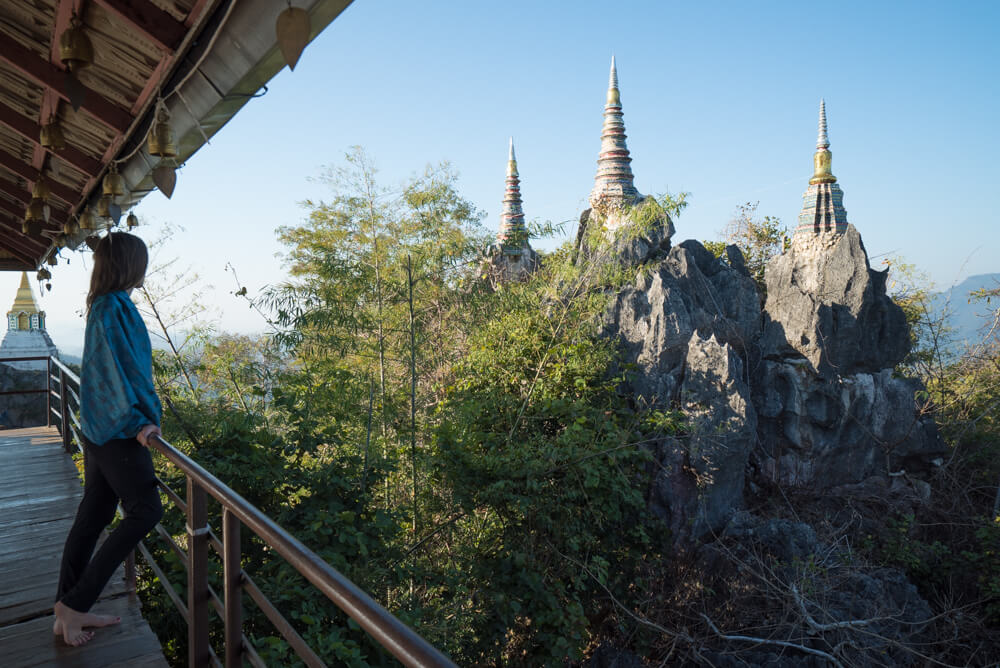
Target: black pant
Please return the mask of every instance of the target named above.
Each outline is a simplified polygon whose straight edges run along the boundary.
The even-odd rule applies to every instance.
[[[84,494],[64,547],[57,596],[57,600],[75,611],[86,612],[93,606],[116,569],[143,538],[160,520],[163,513],[150,452],[134,439],[110,440],[101,446],[86,442],[84,448],[85,472]],[[102,531],[113,519],[119,499],[126,515],[91,559],[95,546]]]

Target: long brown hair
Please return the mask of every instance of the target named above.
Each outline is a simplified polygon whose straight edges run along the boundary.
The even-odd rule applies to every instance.
[[[148,264],[148,250],[142,239],[135,235],[124,232],[113,232],[100,239],[94,250],[94,262],[89,290],[86,301],[88,313],[96,297],[120,290],[128,290],[142,285]]]

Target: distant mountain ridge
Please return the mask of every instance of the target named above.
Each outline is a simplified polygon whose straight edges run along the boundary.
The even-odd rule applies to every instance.
[[[980,300],[970,298],[971,294],[983,289],[1000,288],[1000,272],[972,276],[945,291],[933,295],[932,300],[935,309],[948,309],[948,325],[953,329],[952,338],[957,346],[978,341],[983,334],[982,328],[991,322],[990,315],[1000,304],[995,299],[990,303]]]

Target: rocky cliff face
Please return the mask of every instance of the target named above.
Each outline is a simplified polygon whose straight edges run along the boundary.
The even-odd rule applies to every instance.
[[[856,483],[904,470],[912,474],[926,470],[943,450],[932,419],[922,413],[914,398],[921,388],[917,381],[895,376],[891,369],[908,352],[908,333],[902,312],[885,294],[885,273],[871,270],[858,232],[850,226],[845,234],[801,240],[767,268],[768,299],[762,312],[757,290],[736,247],[728,247],[725,260],[716,258],[695,240],[670,247],[671,226],[637,235],[618,236],[600,251],[586,244],[586,231],[581,231],[577,248],[585,262],[615,261],[636,269],[635,282],[617,292],[606,315],[604,334],[620,342],[627,362],[636,369],[627,386],[639,409],[678,410],[686,416],[685,436],[664,436],[654,444],[656,476],[649,494],[649,505],[666,520],[680,542],[695,540],[722,529],[740,506],[748,474],[760,482],[815,489]]]
[[[929,486],[919,479],[944,452],[934,422],[918,405],[920,382],[897,376],[892,369],[908,352],[908,331],[902,312],[885,294],[886,273],[871,270],[859,233],[851,226],[842,234],[801,238],[766,270],[767,302],[764,308],[738,248],[730,246],[720,260],[694,240],[671,246],[672,225],[639,234],[618,233],[602,248],[587,243],[594,231],[581,230],[577,258],[589,262],[614,262],[636,272],[634,282],[614,294],[604,322],[604,335],[618,341],[633,372],[624,390],[632,395],[638,410],[673,410],[685,416],[682,434],[650,434],[653,478],[648,493],[648,506],[669,525],[674,548],[692,558],[694,574],[742,609],[759,611],[773,638],[796,638],[806,646],[830,648],[853,665],[916,665],[916,658],[904,647],[921,641],[932,610],[900,571],[860,563],[822,521],[827,542],[806,522],[756,516],[744,510],[744,490],[754,490],[758,501],[772,488],[834,502],[833,516],[851,496],[906,499],[908,503],[926,503]],[[828,665],[820,654],[787,653],[766,643],[738,655],[707,652],[701,656],[715,665]],[[636,655],[604,646],[590,666],[638,665]],[[807,565],[822,570],[822,582],[805,594],[796,583],[817,582]],[[594,223],[585,211],[580,227]],[[846,526],[854,519],[838,517],[837,522]]]
[[[769,263],[765,276],[767,289],[766,318],[762,347],[767,357],[784,358],[803,356],[824,377],[876,371],[896,366],[909,352],[908,329],[902,309],[886,295],[886,272],[872,271],[860,236],[853,225],[848,225],[844,234],[797,234],[789,250]]]

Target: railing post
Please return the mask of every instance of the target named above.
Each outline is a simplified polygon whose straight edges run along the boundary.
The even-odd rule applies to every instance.
[[[229,509],[224,507],[222,523],[223,535],[225,638],[225,668],[242,668],[242,607],[241,603],[242,589],[242,580],[240,534],[240,521]]]
[[[72,453],[70,437],[69,436],[69,414],[67,397],[68,397],[65,374],[61,366],[59,372],[60,396],[60,412],[61,420],[60,429],[64,446],[67,452]]]
[[[47,419],[46,426],[51,427],[52,426],[51,413],[51,394],[52,390],[51,385],[51,357],[46,360],[46,418]]]
[[[126,587],[131,597],[137,594],[137,581],[136,568],[135,549],[126,557],[124,564]]]
[[[206,491],[188,476],[187,484],[188,584],[188,619],[189,667],[196,668],[210,665],[208,616],[209,596],[207,576],[208,537]]]

